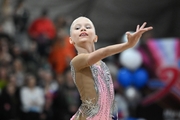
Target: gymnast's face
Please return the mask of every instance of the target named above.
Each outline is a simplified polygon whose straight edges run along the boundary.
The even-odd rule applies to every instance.
[[[80,17],[76,19],[75,19],[72,24],[70,30],[70,43],[74,44],[76,46],[80,46],[87,43],[94,44],[94,42],[97,42],[97,37],[95,33],[95,29],[93,24],[88,18],[84,17]]]

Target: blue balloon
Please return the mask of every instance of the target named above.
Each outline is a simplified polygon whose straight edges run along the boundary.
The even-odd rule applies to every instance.
[[[149,78],[148,72],[144,69],[142,68],[137,70],[136,70],[133,75],[133,84],[136,88],[140,88],[144,87],[147,82]]]
[[[128,86],[132,85],[132,81],[133,77],[131,71],[127,70],[129,69],[123,68],[119,70],[117,74],[117,79],[119,84],[124,87],[128,87]]]

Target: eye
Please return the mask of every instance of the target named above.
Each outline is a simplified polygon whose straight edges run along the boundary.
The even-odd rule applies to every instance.
[[[79,30],[81,28],[79,27],[75,27],[75,30]]]
[[[75,30],[79,30],[80,29],[80,25],[76,25],[75,28]]]
[[[86,26],[86,29],[91,29],[91,26],[87,25],[89,26]]]

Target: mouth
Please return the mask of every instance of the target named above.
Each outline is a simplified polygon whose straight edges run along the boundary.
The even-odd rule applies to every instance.
[[[88,34],[84,32],[83,32],[78,36],[83,37],[88,36]]]

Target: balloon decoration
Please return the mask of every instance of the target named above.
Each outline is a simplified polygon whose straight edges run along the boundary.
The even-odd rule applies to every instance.
[[[137,104],[137,102],[138,104],[141,98],[141,95],[139,91],[135,88],[131,86],[127,88],[126,88],[124,92],[125,96],[127,99],[130,105],[135,107]]]
[[[134,49],[139,45],[136,45],[136,46],[130,49],[123,51],[119,56],[119,61],[124,68],[120,69],[117,75],[117,79],[119,84],[125,88],[129,87],[130,86],[134,86],[134,87],[139,89],[143,87],[147,82],[149,78],[147,71],[144,69],[139,69],[143,61],[141,54],[138,50]],[[122,36],[122,41],[125,42],[127,42],[127,36],[125,33],[123,37]],[[133,33],[132,30],[131,33]]]
[[[135,99],[137,94],[135,93],[138,93],[136,89],[133,87],[127,87],[129,88],[125,89],[125,96],[127,97],[129,101],[134,101],[134,97]]]
[[[140,52],[134,49],[129,49],[125,51],[120,54],[119,59],[120,63],[125,67],[130,70],[132,70],[132,71],[137,69],[141,66],[142,62],[142,57],[140,53],[138,53]]]
[[[126,87],[130,86],[132,84],[132,80],[133,78],[132,73],[128,70],[129,69],[123,68],[119,70],[117,74],[117,78],[118,82],[121,86]]]
[[[122,87],[126,88],[130,86],[133,86],[139,89],[140,89],[145,86],[149,78],[148,72],[144,69],[142,68],[138,69],[135,71],[131,71],[125,68],[121,68],[118,72],[117,74],[117,78],[118,82]]]
[[[139,69],[133,73],[133,83],[135,87],[136,85],[136,88],[141,88],[147,83],[149,76],[148,77],[148,72],[144,69],[140,68],[142,69]]]

